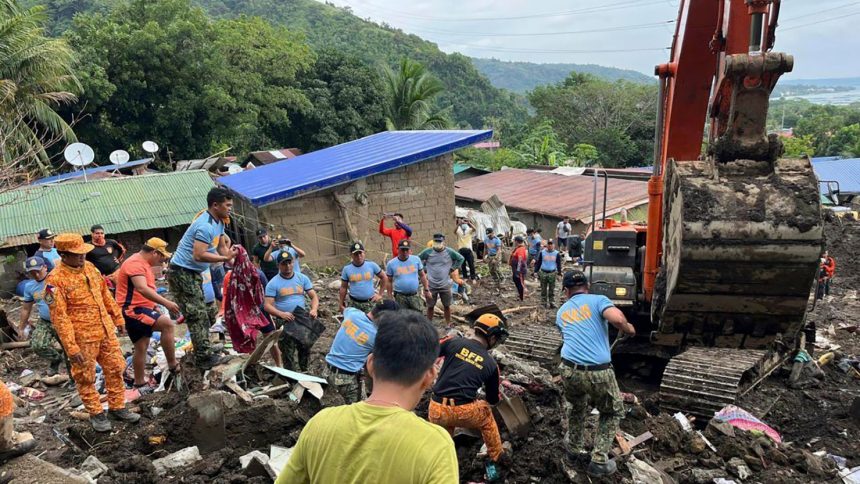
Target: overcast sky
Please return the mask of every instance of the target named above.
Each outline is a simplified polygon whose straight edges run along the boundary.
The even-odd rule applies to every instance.
[[[328,0],[340,6],[349,6],[358,16],[389,24],[434,42],[445,52],[460,52],[469,56],[549,63],[590,63],[636,70],[651,75],[654,65],[666,61],[673,31],[679,0],[421,0],[405,2],[401,0]],[[783,0],[775,50],[793,54],[796,58],[793,79],[860,76],[860,0]],[[577,32],[572,34],[555,34],[559,32]]]

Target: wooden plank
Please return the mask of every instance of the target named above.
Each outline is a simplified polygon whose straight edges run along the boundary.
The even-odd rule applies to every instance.
[[[21,342],[16,342],[0,343],[0,350],[20,349],[30,347],[30,341],[23,341]]]
[[[242,368],[243,373],[246,367],[248,367],[257,363],[274,344],[276,344],[284,329],[280,328],[275,331],[269,333],[258,340],[255,350],[251,353],[249,358],[245,362]]]
[[[632,450],[630,445],[628,442],[620,432],[616,432],[615,439],[621,451],[621,455],[628,455]]]
[[[253,403],[253,396],[238,385],[238,383],[232,380],[228,380],[223,384],[232,391],[241,399],[247,403]]]
[[[633,448],[654,437],[653,435],[649,430],[630,441],[627,441],[630,451],[629,449],[627,453],[631,452]],[[612,452],[615,456],[628,455],[622,452],[621,447],[617,447],[612,450]]]

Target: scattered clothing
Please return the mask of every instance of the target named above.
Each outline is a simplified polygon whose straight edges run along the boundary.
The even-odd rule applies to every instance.
[[[330,483],[356,484],[373,483],[453,484],[459,482],[458,462],[452,438],[442,429],[399,407],[378,406],[362,402],[320,410],[305,426],[290,458],[275,484]]]

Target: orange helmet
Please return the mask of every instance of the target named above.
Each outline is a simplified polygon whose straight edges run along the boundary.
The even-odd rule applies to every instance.
[[[501,344],[505,341],[509,333],[508,332],[504,320],[495,314],[485,313],[476,319],[473,327],[475,331],[481,334],[487,338],[496,337],[496,344],[494,346]]]

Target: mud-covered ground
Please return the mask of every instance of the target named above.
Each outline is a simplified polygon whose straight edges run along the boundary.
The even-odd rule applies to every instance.
[[[844,358],[860,355],[860,333],[848,330],[860,322],[860,303],[856,297],[860,284],[860,271],[853,259],[860,248],[860,222],[830,222],[827,227],[828,246],[837,260],[837,274],[832,284],[831,297],[819,302],[809,316],[832,347],[839,346],[832,361],[822,366],[823,380],[800,389],[788,389],[789,365],[777,371],[738,403],[780,433],[784,444],[775,444],[766,437],[735,430],[733,437],[697,422],[714,451],[697,435],[683,431],[671,416],[660,413],[657,381],[619,373],[620,390],[637,396],[638,404],[628,403],[621,430],[633,438],[650,430],[654,437],[633,449],[635,457],[665,472],[664,482],[712,482],[717,476],[738,481],[738,464],[751,473],[745,482],[839,482],[832,459],[813,455],[822,451],[846,458],[848,467],[860,466],[860,425],[848,414],[852,401],[860,395],[860,374],[841,370],[836,364]],[[293,446],[305,421],[325,405],[338,405],[340,398],[328,391],[321,402],[306,394],[299,404],[284,397],[256,400],[252,405],[233,398],[225,410],[226,426],[223,447],[205,454],[203,461],[165,477],[158,477],[150,461],[194,444],[192,415],[186,395],[173,392],[145,396],[132,403],[144,417],[137,425],[115,424],[111,434],[95,434],[87,421],[74,419],[63,399],[73,392],[65,387],[47,387],[37,382],[28,385],[46,392],[46,397],[39,402],[22,400],[16,415],[16,429],[32,432],[39,441],[34,455],[65,468],[78,467],[89,454],[97,457],[111,469],[98,480],[102,483],[193,482],[270,482],[267,478],[244,476],[238,458],[255,449],[267,454],[271,445]],[[503,438],[513,445],[513,460],[504,477],[510,483],[613,482],[634,482],[624,458],[618,460],[620,473],[603,481],[589,479],[581,468],[564,468],[562,439],[566,425],[563,399],[551,364],[542,369],[536,363],[509,357],[504,347],[498,349],[503,376],[524,399],[534,424],[527,436],[515,437],[500,423]],[[457,304],[453,314],[463,315],[472,307],[492,302],[504,309],[518,309],[508,314],[512,332],[553,327],[554,311],[539,308],[539,289],[536,281],[529,281],[526,302],[517,302],[512,283],[506,278],[500,286],[484,277],[472,290],[471,305]],[[322,300],[322,316],[328,328],[312,350],[311,373],[319,374],[337,324],[336,278],[321,273],[315,281]],[[45,364],[27,348],[0,352],[0,378],[7,383],[21,383],[21,374],[26,368],[44,374]],[[476,457],[482,443],[479,438],[459,434],[456,438],[462,482],[482,482],[484,459]],[[426,416],[426,400],[415,411]],[[820,348],[815,351],[816,358],[829,351]],[[596,416],[591,416],[589,425],[596,425]],[[479,273],[487,269],[479,264]]]

